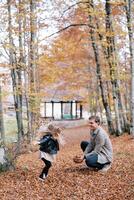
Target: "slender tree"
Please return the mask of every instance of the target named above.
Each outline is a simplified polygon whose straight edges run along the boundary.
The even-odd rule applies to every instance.
[[[21,86],[21,74],[17,61],[15,47],[13,40],[12,33],[12,22],[11,7],[12,3],[11,0],[7,0],[8,16],[8,25],[9,43],[9,63],[11,67],[11,73],[13,89],[14,102],[15,106],[16,116],[18,131],[18,144],[20,144],[23,134],[24,136],[23,128],[22,111],[22,103]],[[19,145],[18,146],[19,148]]]
[[[2,96],[2,89],[0,84],[0,129],[1,139],[2,143],[5,143],[5,136],[4,123],[3,113],[3,109]]]
[[[130,59],[131,75],[131,104],[130,102],[131,106],[131,133],[134,138],[134,43],[133,28],[132,29],[133,25],[133,21],[132,10],[133,1],[131,0],[124,0],[125,2],[125,6],[127,21],[128,34],[129,38],[129,43]]]
[[[34,135],[35,131],[35,126],[37,118],[37,103],[38,105],[37,98],[37,62],[37,28],[36,11],[36,0],[30,0],[30,41],[29,58],[29,99],[29,108],[30,108],[29,112],[30,126],[30,132],[29,136],[30,136],[29,140],[31,141],[32,137],[32,132]]]
[[[112,86],[113,96],[114,103],[115,109],[116,121],[117,129],[116,131],[119,136],[122,132],[121,124],[120,120],[119,109],[119,92],[120,94],[118,82],[117,69],[117,62],[115,52],[115,42],[113,34],[114,30],[113,29],[112,19],[111,10],[111,2],[110,0],[106,0],[105,8],[106,12],[106,31],[107,49],[107,58],[110,69],[110,74]]]
[[[107,120],[109,131],[110,133],[114,133],[114,127],[112,122],[112,118],[109,105],[108,102],[108,101],[105,90],[104,88],[105,88],[102,78],[101,66],[100,62],[99,49],[97,43],[97,39],[95,37],[95,26],[93,20],[92,14],[90,10],[91,10],[91,7],[93,11],[94,9],[94,5],[92,0],[90,0],[89,3],[89,21],[90,35],[92,43],[92,45],[94,52],[96,64],[96,69],[97,75],[99,82],[100,89],[102,98],[103,105],[105,109],[106,113]]]

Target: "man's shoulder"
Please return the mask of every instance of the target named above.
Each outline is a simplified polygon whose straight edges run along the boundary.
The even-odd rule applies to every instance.
[[[108,136],[107,132],[106,131],[103,127],[99,127],[98,129],[98,133],[99,135]]]

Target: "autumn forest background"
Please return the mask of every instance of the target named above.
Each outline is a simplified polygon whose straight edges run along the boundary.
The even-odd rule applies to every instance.
[[[2,0],[0,2],[0,98],[0,155],[3,155],[3,149],[6,157],[6,164],[0,163],[0,172],[15,167],[16,159],[26,147],[27,152],[30,149],[38,128],[42,122],[40,111],[41,102],[47,99],[53,100],[57,93],[64,94],[61,99],[67,101],[74,100],[78,98],[82,99],[83,108],[91,115],[99,114],[103,122],[104,119],[107,130],[116,143],[115,148],[116,150],[118,141],[129,143],[128,136],[134,137],[134,37],[133,33],[134,27],[134,0],[67,0]],[[14,119],[11,117],[10,121],[4,116],[8,109],[7,103],[9,96],[13,98],[13,103],[12,107],[14,114]],[[11,138],[12,133],[16,135],[16,141],[12,142]],[[129,148],[128,157],[132,153]],[[43,118],[43,123],[48,123]],[[23,171],[26,177],[27,171]],[[121,137],[125,137],[125,139],[118,139]],[[73,197],[69,199],[78,199]],[[85,199],[89,198],[85,195]],[[122,199],[121,195],[118,199]]]

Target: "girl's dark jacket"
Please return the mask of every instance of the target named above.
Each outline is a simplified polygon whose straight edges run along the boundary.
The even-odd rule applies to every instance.
[[[47,133],[49,134],[45,135],[40,139],[38,145],[39,143],[40,147],[39,150],[50,154],[57,154],[57,151],[59,151],[59,144],[57,140],[58,139],[53,138],[52,134],[51,133]]]

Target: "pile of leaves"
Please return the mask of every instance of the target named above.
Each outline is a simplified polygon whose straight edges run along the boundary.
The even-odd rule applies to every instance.
[[[89,131],[87,126],[73,129],[68,129],[64,130],[65,140],[66,138],[66,144],[61,148],[59,153],[57,157],[57,161],[50,170],[49,175],[45,181],[43,182],[38,179],[38,176],[42,169],[43,165],[42,161],[39,158],[39,152],[37,151],[22,155],[18,158],[16,170],[14,171],[5,172],[0,174],[0,199],[3,200],[133,200],[134,196],[134,140],[131,139],[130,135],[125,134],[125,135],[118,137],[113,137],[111,138],[114,150],[114,161],[111,169],[107,173],[103,174],[97,171],[94,171],[87,168],[84,162],[79,164],[73,163],[73,157],[77,154],[82,154],[80,147],[81,140],[87,140],[89,137]]]

